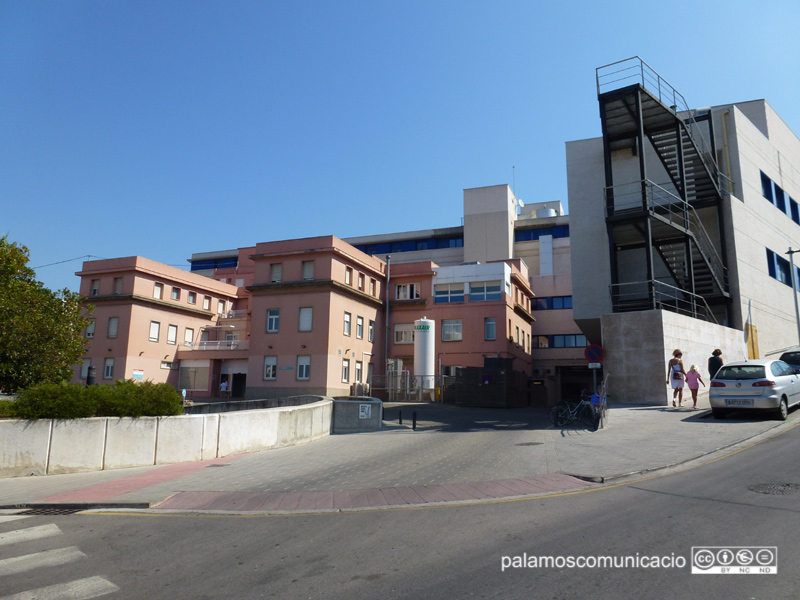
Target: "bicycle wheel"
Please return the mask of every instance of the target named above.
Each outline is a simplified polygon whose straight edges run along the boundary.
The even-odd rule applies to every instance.
[[[552,425],[557,427],[558,423],[558,418],[560,413],[563,408],[560,404],[552,407],[549,417]]]
[[[580,415],[580,419],[583,424],[587,426],[591,431],[596,431],[598,427],[599,423],[599,415],[595,413],[595,411],[592,406],[588,405],[584,405],[581,409]]]
[[[568,407],[564,406],[555,406],[551,412],[550,416],[551,422],[554,426],[558,427],[562,427],[569,421],[570,417],[570,412]]]

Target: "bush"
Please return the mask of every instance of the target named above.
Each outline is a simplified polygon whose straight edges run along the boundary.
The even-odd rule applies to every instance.
[[[0,400],[0,417],[11,417],[15,416],[14,409],[15,402],[10,400]]]
[[[69,384],[42,384],[21,392],[17,401],[12,403],[12,415],[18,418],[31,420],[44,418],[65,419],[83,418],[92,416],[115,417],[167,416],[183,414],[182,396],[174,387],[165,383],[142,382],[138,383],[131,380],[119,381],[114,385],[96,385],[85,388],[79,385]]]
[[[80,385],[60,383],[61,384],[43,383],[20,392],[13,409],[15,414],[18,418],[32,420],[43,418],[64,419],[84,418],[94,416],[97,407],[84,392],[84,388]]]

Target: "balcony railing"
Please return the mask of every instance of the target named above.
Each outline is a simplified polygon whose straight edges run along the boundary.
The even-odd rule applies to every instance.
[[[223,341],[199,341],[192,343],[184,342],[184,349],[193,350],[249,350],[249,340],[225,340]]]
[[[219,317],[221,319],[243,319],[247,317],[247,309],[241,309],[239,310],[232,310],[225,313],[220,314]]]

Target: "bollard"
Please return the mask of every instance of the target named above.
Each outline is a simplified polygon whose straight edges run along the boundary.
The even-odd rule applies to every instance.
[[[402,425],[402,410],[399,410],[399,415],[398,424],[401,425]]]
[[[417,413],[418,412],[414,411],[412,413],[412,429],[415,430],[416,430],[417,422]]]
[[[381,420],[384,421],[385,419],[385,407],[382,406],[382,416]]]

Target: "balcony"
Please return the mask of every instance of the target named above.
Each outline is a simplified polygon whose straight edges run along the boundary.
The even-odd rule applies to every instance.
[[[237,350],[249,350],[249,340],[225,340],[221,341],[197,341],[193,343],[184,342],[183,350],[196,350],[200,351],[204,350],[223,351],[228,350],[232,351]]]
[[[248,309],[241,309],[239,310],[232,310],[225,313],[220,314],[219,317],[220,320],[227,319],[246,319],[248,314]]]

